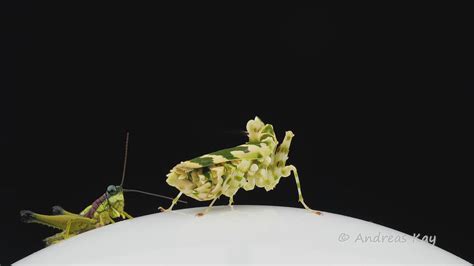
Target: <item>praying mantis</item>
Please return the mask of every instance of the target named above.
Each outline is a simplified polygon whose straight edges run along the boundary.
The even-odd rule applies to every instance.
[[[292,172],[295,179],[299,200],[305,209],[319,215],[321,212],[310,208],[305,202],[302,195],[300,181],[296,167],[292,165],[286,165],[291,142],[294,135],[292,131],[286,131],[282,144],[278,145],[278,141],[272,125],[263,123],[259,116],[254,119],[248,121],[246,127],[249,139],[247,143],[231,148],[221,150],[200,156],[180,163],[173,167],[167,177],[166,182],[180,191],[178,195],[174,198],[170,207],[166,209],[160,207],[160,211],[170,211],[183,194],[199,201],[211,201],[208,207],[197,215],[202,216],[210,210],[217,199],[221,196],[229,197],[229,206],[233,205],[233,198],[237,191],[242,188],[247,191],[252,190],[257,186],[268,191],[272,190],[279,182],[282,177],[288,177]]]

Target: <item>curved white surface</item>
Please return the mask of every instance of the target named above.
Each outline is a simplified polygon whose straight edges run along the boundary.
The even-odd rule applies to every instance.
[[[321,264],[338,263],[364,264],[368,263],[385,264],[389,263],[396,264],[414,263],[423,264],[470,264],[466,261],[446,251],[408,235],[376,224],[344,216],[325,212],[321,217],[303,209],[282,207],[238,205],[232,208],[226,206],[214,207],[206,216],[196,218],[195,214],[203,208],[177,210],[169,213],[159,213],[117,223],[85,233],[39,251],[17,262],[16,264],[50,264],[54,263],[67,264],[112,264],[117,263],[134,265],[140,263],[167,264],[183,263],[188,264],[227,264],[274,263],[293,264],[298,263]]]

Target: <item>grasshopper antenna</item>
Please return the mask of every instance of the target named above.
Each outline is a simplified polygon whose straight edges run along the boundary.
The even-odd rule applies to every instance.
[[[124,160],[124,162],[122,176],[120,187],[122,187],[123,191],[126,192],[132,192],[144,194],[148,195],[162,198],[166,199],[173,200],[173,198],[157,194],[139,190],[131,189],[124,189],[123,186],[126,174],[126,170],[128,154],[129,134],[128,130],[126,133],[125,149]],[[187,204],[187,202],[182,200],[178,200],[179,202]]]
[[[124,192],[132,192],[144,194],[157,197],[166,199],[173,200],[173,198],[157,194],[144,191],[132,189],[123,189]],[[187,204],[187,202],[182,200],[178,200],[178,202],[184,203]]]
[[[125,149],[124,162],[123,167],[122,178],[121,182],[120,187],[123,187],[124,179],[125,181],[126,170],[128,154],[128,149],[129,137],[129,133],[127,130],[126,135]]]

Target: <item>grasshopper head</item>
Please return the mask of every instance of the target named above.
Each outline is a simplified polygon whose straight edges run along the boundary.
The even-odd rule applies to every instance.
[[[112,205],[113,209],[114,209],[120,212],[123,212],[124,208],[124,201],[123,190],[121,186],[110,185],[107,187],[107,191],[108,201],[110,205]],[[112,211],[111,216],[112,218],[116,218],[120,216],[120,214]]]
[[[111,196],[116,195],[120,191],[122,190],[120,186],[110,185],[107,188],[107,194],[109,197],[110,198]]]

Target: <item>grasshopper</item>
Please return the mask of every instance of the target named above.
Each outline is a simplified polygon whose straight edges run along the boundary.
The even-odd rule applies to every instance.
[[[264,123],[256,116],[255,119],[248,121],[246,127],[249,140],[247,143],[231,148],[221,150],[200,156],[180,163],[173,167],[167,176],[166,182],[180,191],[178,195],[174,198],[170,207],[166,209],[160,207],[160,211],[170,211],[183,194],[199,201],[207,201],[212,200],[210,204],[204,211],[196,215],[201,216],[209,212],[216,200],[223,195],[229,198],[229,206],[232,206],[234,196],[241,187],[247,191],[253,190],[256,186],[270,192],[279,182],[281,177],[288,177],[292,172],[295,179],[300,203],[305,209],[319,215],[322,213],[308,207],[304,201],[297,170],[295,166],[285,164],[288,158],[289,148],[294,134],[287,130],[283,142],[279,145],[272,125]]]
[[[123,192],[135,192],[172,200],[172,198],[148,192],[132,189],[127,189],[123,188],[125,177],[128,153],[128,145],[129,133],[127,132],[126,138],[124,162],[122,174],[122,180],[120,185],[109,185],[105,193],[103,194],[90,205],[86,207],[83,211],[77,214],[65,210],[59,206],[54,206],[52,209],[53,215],[47,215],[39,214],[26,210],[20,211],[21,221],[28,223],[37,223],[49,226],[61,230],[61,232],[43,240],[47,246],[54,244],[71,237],[90,230],[113,223],[115,218],[129,219],[134,218],[124,210],[125,202]],[[179,202],[187,203],[184,200]]]

